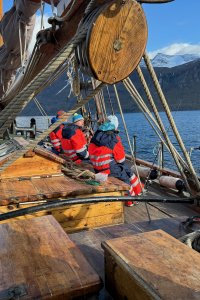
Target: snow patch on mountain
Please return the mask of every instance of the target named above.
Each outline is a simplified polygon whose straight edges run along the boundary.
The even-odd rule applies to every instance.
[[[200,54],[191,54],[173,55],[168,55],[160,53],[158,53],[151,61],[154,67],[165,67],[170,68],[184,64],[195,60],[200,59]],[[141,62],[141,63],[142,68],[143,67],[145,66],[144,61]]]

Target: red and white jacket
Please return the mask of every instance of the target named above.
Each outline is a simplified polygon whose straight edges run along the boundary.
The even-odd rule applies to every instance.
[[[77,163],[80,163],[81,161],[89,158],[89,154],[87,150],[86,139],[80,127],[76,125],[72,124],[68,124],[63,127],[62,132],[62,140],[61,138],[62,149],[65,155],[73,161]]]
[[[104,131],[98,130],[92,139],[88,149],[89,153],[90,160],[96,173],[112,174],[110,168],[110,164],[114,159],[117,164],[123,164],[125,161],[125,152],[120,138],[115,131]],[[133,196],[140,194],[142,191],[141,184],[138,179],[138,177],[130,172],[129,178],[130,186],[130,195]],[[125,178],[119,174],[119,179],[124,180]],[[120,168],[119,171],[120,173]]]
[[[109,175],[110,173],[110,163],[113,159],[114,160],[118,163],[123,163],[125,160],[125,152],[120,138],[114,131],[106,132],[98,130],[92,139],[88,149],[89,153],[90,160],[96,173],[100,173],[98,172],[104,173]]]
[[[62,134],[62,130],[64,126],[64,124],[62,124],[59,126],[50,133],[49,136],[54,149],[59,152],[61,152],[61,146]]]

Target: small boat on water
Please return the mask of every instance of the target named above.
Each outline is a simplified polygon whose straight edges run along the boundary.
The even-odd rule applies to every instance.
[[[40,31],[37,36],[36,44],[30,57],[26,59],[26,51],[32,33],[35,13],[41,6],[41,0],[24,1],[16,0],[12,8],[2,19],[1,27],[4,43],[1,48],[0,55],[2,76],[1,89],[0,134],[2,138],[0,152],[0,299],[175,299],[196,299],[200,297],[199,270],[199,233],[192,231],[198,228],[198,209],[200,182],[176,126],[148,55],[145,50],[147,39],[147,25],[142,3],[164,4],[171,0],[95,0],[62,0],[42,1],[57,7],[57,15],[53,15],[49,20],[51,27]],[[77,165],[62,156],[55,155],[41,143],[57,126],[81,109],[89,129],[97,125],[97,119],[106,119],[107,112],[106,103],[113,109],[110,99],[110,87],[113,87],[131,154],[126,156],[127,162],[144,184],[142,195],[134,197],[135,206],[126,208],[123,203],[134,198],[127,195],[130,186],[113,176],[103,183],[95,180],[94,172],[90,164],[84,163]],[[20,136],[10,137],[8,129],[24,106],[42,90],[67,71],[72,93],[76,100],[72,109],[68,111],[54,124],[34,138],[27,140]],[[158,163],[145,161],[135,157],[122,109],[118,87],[120,81],[141,110],[166,149],[172,154],[178,171],[164,168],[162,162],[162,146],[157,153]],[[182,157],[170,140],[160,116],[139,64],[142,57],[150,74],[175,136],[182,152]],[[151,112],[129,76],[136,69],[154,115]],[[95,104],[96,119],[93,118],[88,102],[92,99]],[[11,54],[6,46],[13,37],[11,53],[15,52],[15,60],[11,61]],[[22,72],[14,83],[12,79],[18,67],[22,67]],[[103,97],[107,91],[107,102]],[[194,234],[182,238],[190,232]],[[21,129],[16,127],[13,133]]]

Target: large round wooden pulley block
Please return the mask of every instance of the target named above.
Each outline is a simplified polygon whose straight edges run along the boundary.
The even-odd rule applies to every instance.
[[[142,8],[140,4],[133,0],[116,0],[105,6],[104,8],[91,25],[87,37],[87,59],[91,70],[96,79],[106,83],[111,84],[118,82],[129,76],[139,63],[143,55],[146,46],[147,38],[147,25],[145,16]]]

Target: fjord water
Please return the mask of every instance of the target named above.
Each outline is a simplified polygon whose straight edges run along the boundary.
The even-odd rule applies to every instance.
[[[157,164],[157,152],[159,141],[158,137],[142,113],[125,113],[124,116],[128,130],[130,138],[132,143],[134,134],[136,137],[136,151],[137,157],[142,159],[147,160],[153,164],[153,163]],[[191,147],[198,148],[200,145],[200,111],[184,111],[172,112],[173,117],[179,132],[187,150],[189,151]],[[30,127],[30,119],[35,117],[37,130],[42,131],[48,128],[52,116],[45,117],[43,116],[33,116],[16,117],[18,127],[24,127],[22,126]],[[172,132],[171,128],[164,112],[160,112],[160,116],[164,124],[168,134],[173,144],[180,153],[181,153],[177,142]],[[200,150],[194,150],[191,155],[191,159],[195,169],[198,174],[200,174]],[[173,169],[177,169],[173,159],[166,149],[164,149],[164,166]],[[119,120],[119,126],[120,134],[127,153],[130,153],[123,125],[122,120],[118,114]]]
[[[142,159],[157,163],[156,156],[158,151],[158,147],[159,139],[150,125],[142,113],[128,113],[124,115],[131,140],[132,144],[134,134],[136,137],[136,156]],[[200,147],[200,111],[179,111],[177,112],[172,112],[172,114],[178,130],[181,136],[187,150],[189,151],[191,147],[197,148]],[[171,127],[168,121],[164,112],[160,112],[160,116],[164,124],[171,141],[176,148],[179,152],[181,154],[179,146],[177,141],[173,134]],[[200,150],[193,150],[191,155],[191,159],[194,167],[197,173],[200,174]],[[164,166],[173,169],[177,169],[173,159],[164,146]],[[119,116],[120,122],[120,135],[123,141],[124,145],[128,152],[129,149],[126,136],[124,132],[123,122]]]

